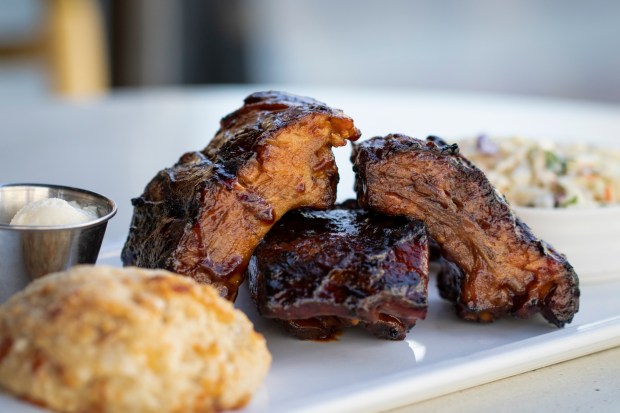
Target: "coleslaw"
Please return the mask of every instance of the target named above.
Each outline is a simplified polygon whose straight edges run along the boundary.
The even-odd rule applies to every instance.
[[[567,144],[548,141],[538,141],[521,137],[501,138],[491,138],[486,135],[482,135],[476,138],[459,141],[460,152],[483,171],[496,189],[506,197],[511,204],[519,206],[551,208],[577,208],[612,205],[620,203],[620,148],[599,148],[584,144]]]

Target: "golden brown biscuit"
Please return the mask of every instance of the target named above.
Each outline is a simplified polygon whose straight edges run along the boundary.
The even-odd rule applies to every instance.
[[[242,407],[262,383],[271,361],[264,338],[256,332],[247,317],[218,295],[212,287],[198,284],[189,278],[163,271],[95,266],[79,266],[67,271],[50,275],[35,281],[0,307],[0,385],[17,396],[62,412],[206,412]]]

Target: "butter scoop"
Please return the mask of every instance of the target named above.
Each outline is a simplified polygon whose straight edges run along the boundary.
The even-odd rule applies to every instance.
[[[93,208],[82,208],[74,202],[71,203],[59,198],[48,198],[26,204],[15,215],[9,224],[14,225],[39,226],[49,226],[79,224],[96,219],[97,215]]]

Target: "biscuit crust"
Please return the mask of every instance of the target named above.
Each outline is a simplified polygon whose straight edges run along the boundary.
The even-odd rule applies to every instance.
[[[214,288],[165,271],[95,266],[78,266],[68,271],[50,275],[37,280],[0,307],[0,385],[16,396],[61,412],[207,412],[244,407],[261,384],[269,369],[271,358],[263,336],[255,332],[252,324],[243,313],[218,295]]]

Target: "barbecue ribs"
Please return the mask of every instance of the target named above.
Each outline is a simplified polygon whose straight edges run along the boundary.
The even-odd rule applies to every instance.
[[[421,221],[375,214],[347,203],[327,211],[302,210],[289,212],[267,235],[257,248],[248,268],[251,295],[261,315],[280,320],[291,333],[301,339],[327,339],[345,327],[361,324],[377,337],[401,341],[419,319],[424,319],[427,310],[428,253],[426,229]]]
[[[360,135],[351,118],[313,99],[276,92],[254,93],[246,98],[242,107],[222,119],[219,131],[204,151],[184,154],[177,164],[158,173],[146,187],[143,195],[132,200],[134,213],[127,241],[122,252],[123,264],[151,268],[162,268],[192,277],[201,282],[213,284],[228,299],[234,300],[248,261],[255,247],[276,221],[289,210],[302,207],[327,208],[334,204],[338,174],[331,147],[345,145],[346,140],[356,140]]]
[[[566,259],[545,242],[536,238],[528,227],[515,216],[504,198],[497,193],[481,171],[459,154],[457,145],[448,145],[434,136],[424,141],[401,135],[389,135],[384,138],[374,138],[354,146],[352,157],[356,174],[355,188],[361,205],[381,213],[406,216],[423,220],[427,225],[430,236],[437,241],[447,262],[439,280],[442,296],[455,300],[458,314],[466,319],[488,322],[506,314],[526,318],[539,311],[550,322],[559,327],[571,321],[579,306],[579,291],[577,275]]]

